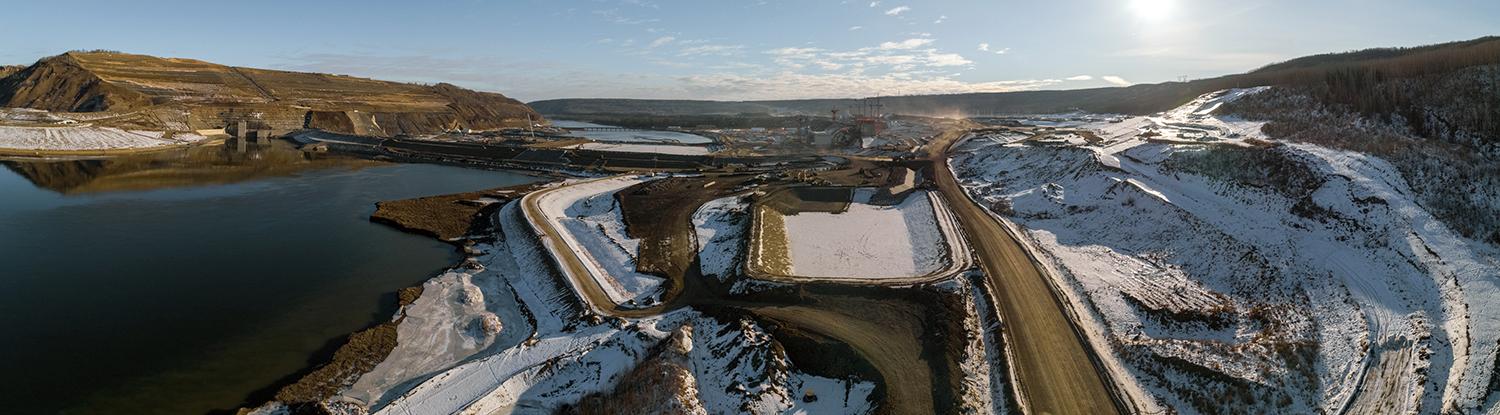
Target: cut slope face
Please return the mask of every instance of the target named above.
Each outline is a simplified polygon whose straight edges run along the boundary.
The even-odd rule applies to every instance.
[[[196,128],[222,128],[241,119],[268,125],[251,127],[287,130],[310,127],[345,133],[376,135],[421,134],[457,128],[486,129],[526,126],[528,119],[539,121],[543,119],[526,105],[499,94],[473,91],[447,84],[425,85],[383,81],[338,75],[232,67],[196,60],[101,52],[71,52],[43,60],[0,81],[0,106],[33,108],[59,112],[136,111],[159,105],[186,106],[191,119],[184,122]],[[313,118],[319,118],[317,125],[308,125]],[[356,132],[356,126],[368,127]]]
[[[102,111],[150,105],[149,99],[144,95],[103,81],[100,76],[83,67],[80,62],[69,54],[44,59],[33,65],[14,73],[0,81],[0,106],[32,108],[53,111],[76,111],[81,112]]]

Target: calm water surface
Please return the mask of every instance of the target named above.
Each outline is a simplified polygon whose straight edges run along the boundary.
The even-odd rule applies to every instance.
[[[377,164],[357,161],[313,160],[280,144],[271,148],[218,147],[100,161],[57,163],[9,162],[0,171],[0,328],[0,413],[198,413],[235,408],[258,391],[307,367],[310,359],[344,336],[388,318],[394,311],[394,290],[419,283],[459,259],[454,248],[425,237],[404,234],[367,221],[377,201],[477,190],[536,181],[525,175],[430,165]]]
[[[713,140],[699,135],[673,131],[579,131],[572,134],[593,140],[604,142],[633,143],[684,144],[712,144]],[[553,120],[552,124],[557,127],[568,128],[609,127],[613,126],[577,121],[559,120]]]

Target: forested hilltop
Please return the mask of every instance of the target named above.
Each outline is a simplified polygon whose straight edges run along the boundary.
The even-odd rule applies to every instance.
[[[936,116],[978,116],[1014,114],[1058,113],[1078,110],[1097,113],[1148,114],[1173,108],[1205,93],[1229,88],[1268,85],[1306,85],[1324,83],[1341,85],[1330,89],[1344,99],[1358,99],[1362,102],[1400,104],[1395,101],[1349,96],[1350,87],[1358,88],[1360,84],[1351,83],[1438,73],[1487,64],[1500,64],[1500,37],[1484,37],[1473,40],[1407,48],[1382,48],[1310,56],[1270,65],[1246,73],[1192,81],[1076,90],[883,97],[881,101],[886,111],[900,114]],[[591,114],[691,115],[715,114],[722,115],[747,113],[824,115],[832,108],[858,108],[862,101],[855,99],[821,99],[765,101],[709,101],[610,99],[560,99],[531,102],[531,106],[543,114],[561,116]],[[1373,108],[1385,104],[1359,104],[1359,108]]]
[[[1230,104],[1225,111],[1250,119],[1270,121],[1262,130],[1276,139],[1305,142],[1376,155],[1390,162],[1408,182],[1426,208],[1464,236],[1500,245],[1500,118],[1500,64],[1485,61],[1500,56],[1500,50],[1493,41],[1483,49],[1439,51],[1389,59],[1375,65],[1352,65],[1277,87]],[[1486,58],[1471,54],[1483,50],[1490,55]]]

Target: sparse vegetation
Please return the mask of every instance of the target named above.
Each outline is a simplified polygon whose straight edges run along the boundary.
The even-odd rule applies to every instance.
[[[1317,190],[1324,183],[1306,165],[1290,158],[1285,152],[1274,149],[1267,150],[1226,147],[1209,147],[1200,151],[1175,153],[1162,164],[1168,169],[1201,175],[1239,185],[1247,186],[1281,194],[1293,199],[1300,199]]]
[[[1390,162],[1403,176],[1427,209],[1462,235],[1500,245],[1500,123],[1500,65],[1487,65],[1446,72],[1397,77],[1393,75],[1418,71],[1414,69],[1350,69],[1329,77],[1327,82],[1279,87],[1232,103],[1226,110],[1253,119],[1270,121],[1262,130],[1275,138],[1309,143],[1373,155]],[[1421,67],[1420,63],[1403,59],[1388,65],[1392,68]],[[1460,62],[1468,55],[1447,58]],[[1447,59],[1432,64],[1443,68]]]

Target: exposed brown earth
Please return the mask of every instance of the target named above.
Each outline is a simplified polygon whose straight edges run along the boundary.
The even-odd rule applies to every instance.
[[[332,361],[314,370],[294,383],[284,387],[276,393],[275,399],[292,407],[311,405],[318,405],[355,381],[361,375],[370,371],[390,354],[397,344],[397,320],[383,323],[369,329],[352,334],[344,345],[335,352]]]
[[[26,66],[22,65],[0,65],[0,78],[5,78],[26,68]]]
[[[964,134],[966,130],[949,130],[930,144],[935,181],[962,225],[987,277],[1009,334],[1007,346],[1015,358],[1011,362],[1016,373],[1020,398],[1030,412],[1058,414],[1109,414],[1121,412],[1103,369],[1096,364],[1095,353],[1085,341],[1040,269],[1017,240],[998,221],[969,199],[946,165],[946,148]]]
[[[926,361],[922,360],[922,346],[919,340],[922,335],[920,308],[894,309],[885,301],[850,299],[854,303],[837,306],[832,305],[771,307],[753,309],[757,315],[779,321],[847,343],[865,360],[869,361],[885,380],[887,398],[880,407],[881,413],[900,414],[934,413],[932,373]],[[877,320],[869,317],[876,315],[890,317]]]
[[[711,200],[727,196],[751,177],[747,175],[712,175],[701,177],[676,177],[650,181],[627,188],[617,193],[627,233],[641,242],[637,258],[637,271],[663,276],[671,280],[680,280],[691,265],[696,253],[695,232],[692,222],[692,216],[700,206]],[[672,286],[680,286],[681,282],[673,282]]]
[[[377,208],[370,218],[372,222],[387,224],[402,230],[434,237],[444,241],[453,242],[470,234],[471,230],[483,229],[488,222],[488,216],[506,202],[541,186],[545,182],[498,189],[382,202],[377,203]]]
[[[447,84],[427,85],[392,82],[337,75],[232,67],[191,59],[166,58],[109,52],[71,52],[43,59],[0,80],[0,106],[33,108],[57,112],[103,112],[134,115],[136,125],[171,130],[189,130],[234,127],[241,119],[250,122],[250,128],[281,133],[303,128],[316,128],[341,133],[380,136],[433,133],[458,128],[482,130],[526,126],[528,119],[541,122],[542,118],[523,103],[496,93],[478,92]]]

